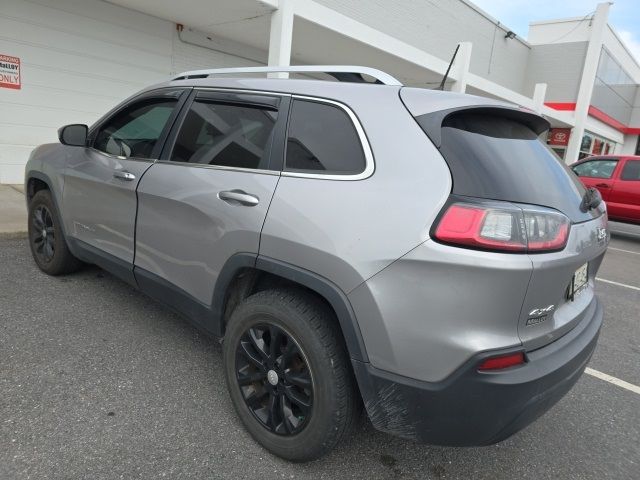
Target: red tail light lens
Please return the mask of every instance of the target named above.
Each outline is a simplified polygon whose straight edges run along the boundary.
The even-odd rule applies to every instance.
[[[522,240],[517,232],[513,232],[514,221],[512,212],[460,204],[455,204],[450,206],[440,221],[435,234],[436,238],[444,242],[462,245],[481,247],[492,249],[510,251],[526,251],[526,245]]]
[[[527,209],[507,203],[503,206],[495,202],[488,204],[458,203],[450,205],[440,220],[433,236],[440,242],[487,250],[511,252],[538,252],[560,250],[566,245],[569,229],[569,219],[561,213],[536,207]]]
[[[494,370],[498,370],[520,365],[525,363],[525,357],[523,352],[518,352],[516,353],[493,357],[486,359],[480,363],[477,369],[481,371]]]

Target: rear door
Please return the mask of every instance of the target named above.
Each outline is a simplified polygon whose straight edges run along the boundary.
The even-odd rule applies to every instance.
[[[595,187],[601,194],[602,197],[606,202],[609,198],[613,185],[614,174],[619,162],[618,158],[594,158],[580,163],[571,167],[586,187]]]
[[[135,276],[141,288],[151,295],[158,296],[161,284],[165,302],[178,304],[195,303],[195,310],[212,305],[214,285],[225,262],[236,253],[258,253],[261,229],[279,178],[282,161],[284,137],[289,100],[288,96],[255,93],[238,93],[195,89],[172,134],[162,158],[145,175],[138,188],[138,216],[136,234]]]
[[[614,179],[613,186],[608,203],[612,216],[631,221],[640,222],[640,159],[632,159],[628,158],[622,160],[618,173]]]
[[[155,91],[138,97],[124,105],[92,129],[86,148],[75,149],[67,164],[63,200],[67,231],[73,239],[80,241],[79,245],[122,266],[132,265],[134,256],[134,233],[136,210],[136,189],[140,179],[158,157],[164,141],[176,116],[181,97],[187,93],[182,89]]]

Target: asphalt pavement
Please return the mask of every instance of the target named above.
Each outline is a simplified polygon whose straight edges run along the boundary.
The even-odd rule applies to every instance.
[[[357,431],[326,458],[307,464],[291,464],[267,453],[244,431],[230,403],[222,373],[220,344],[199,332],[178,316],[98,268],[88,267],[75,275],[53,278],[40,273],[31,259],[25,238],[0,238],[0,479],[183,479],[234,478],[493,479],[640,479],[640,394],[585,373],[571,392],[538,421],[501,444],[480,448],[444,448],[417,444],[376,432],[363,417]],[[613,238],[596,286],[605,306],[605,325],[590,367],[639,387],[640,383],[640,235]]]

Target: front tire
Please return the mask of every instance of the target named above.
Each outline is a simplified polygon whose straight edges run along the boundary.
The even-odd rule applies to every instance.
[[[54,205],[50,190],[40,190],[34,195],[29,204],[28,215],[28,235],[31,252],[35,262],[42,271],[50,275],[59,275],[73,272],[80,268],[81,262],[70,253],[61,226],[61,220]]]
[[[333,313],[321,301],[303,290],[264,290],[247,298],[235,309],[229,321],[223,347],[226,380],[235,409],[248,431],[265,448],[276,455],[291,461],[309,461],[320,457],[332,449],[351,429],[358,412],[358,396],[348,358]]]

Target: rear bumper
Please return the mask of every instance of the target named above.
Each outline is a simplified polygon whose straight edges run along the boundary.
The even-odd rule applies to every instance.
[[[496,443],[509,437],[529,424],[543,414],[570,390],[582,373],[595,348],[603,317],[602,307],[595,296],[588,316],[570,332],[549,345],[527,353],[527,361],[525,365],[496,373],[479,373],[476,366],[485,357],[505,352],[487,352],[476,356],[442,382],[432,383],[418,381],[379,370],[367,363],[352,361],[369,417],[377,429],[399,436],[433,444],[453,446],[476,446]]]

